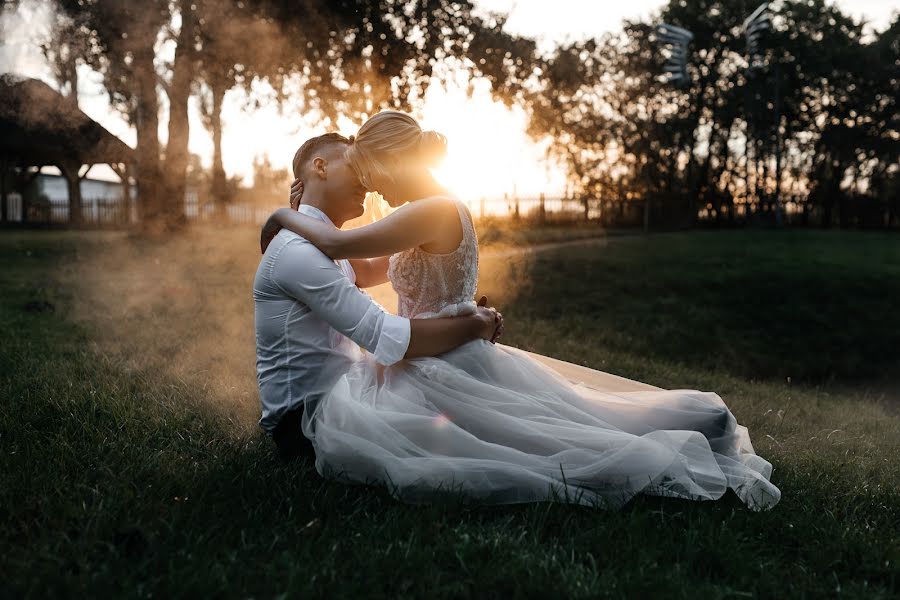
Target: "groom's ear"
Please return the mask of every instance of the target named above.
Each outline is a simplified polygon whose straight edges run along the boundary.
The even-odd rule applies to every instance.
[[[316,176],[323,180],[327,179],[327,160],[320,156],[316,156],[312,162],[313,169],[312,170],[315,175]]]

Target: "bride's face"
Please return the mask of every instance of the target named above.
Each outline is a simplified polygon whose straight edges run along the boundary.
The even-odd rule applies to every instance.
[[[409,201],[417,199],[417,190],[421,188],[420,184],[425,173],[420,165],[401,164],[391,170],[390,175],[382,174],[372,174],[371,191],[376,191],[393,207],[397,207]]]

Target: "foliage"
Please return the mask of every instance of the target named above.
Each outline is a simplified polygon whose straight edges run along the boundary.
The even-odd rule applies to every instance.
[[[225,175],[221,160],[223,94],[237,85],[251,91],[260,80],[272,84],[274,99],[308,115],[316,114],[326,126],[345,116],[357,122],[385,107],[414,110],[430,84],[463,73],[471,85],[480,77],[489,81],[495,98],[526,108],[531,135],[551,138],[551,152],[565,162],[576,194],[619,204],[639,201],[653,207],[654,221],[670,226],[690,226],[701,212],[724,224],[746,219],[770,219],[785,202],[806,221],[846,226],[889,227],[900,224],[900,119],[896,90],[900,72],[900,15],[882,32],[866,38],[862,25],[825,0],[777,0],[771,4],[775,28],[763,41],[765,67],[750,74],[740,25],[758,1],[672,0],[646,21],[625,20],[622,31],[564,45],[540,55],[533,40],[508,34],[504,15],[479,13],[472,2],[449,0],[308,1],[280,0],[154,0],[132,4],[113,0],[56,0],[61,12],[52,39],[44,45],[62,80],[71,79],[71,65],[81,60],[101,72],[113,102],[137,128],[140,190],[151,220],[158,217],[177,226],[187,164],[187,98],[197,94],[214,141],[213,196],[222,196]],[[663,21],[691,30],[690,85],[675,89],[659,80],[665,58],[656,29]],[[163,150],[157,137],[161,89],[169,107],[169,141]],[[174,49],[174,60],[165,63],[165,48]]]
[[[309,110],[318,111],[326,122],[345,116],[359,120],[385,107],[410,108],[423,94],[433,77],[447,74],[434,66],[452,61],[476,74],[491,77],[499,89],[529,68],[522,60],[493,53],[498,41],[508,38],[497,21],[486,21],[474,14],[472,3],[447,0],[369,2],[356,0],[302,2],[266,0],[190,0],[123,3],[118,0],[58,0],[60,24],[77,23],[80,59],[102,73],[113,104],[137,127],[138,181],[146,219],[172,228],[183,224],[182,203],[189,158],[187,148],[189,129],[186,105],[192,92],[201,95],[205,123],[214,137],[213,194],[221,195],[225,179],[221,161],[221,106],[225,92],[236,85],[250,86],[261,79],[273,84],[278,101],[292,100]],[[162,88],[169,103],[168,141],[164,153],[156,133],[161,106],[156,95]],[[71,30],[60,25],[47,45],[54,46]],[[167,45],[174,46],[174,58],[170,64],[162,59]]]
[[[740,24],[758,2],[705,0],[684,3],[672,0],[650,22],[626,21],[623,32],[564,46],[546,58],[542,86],[529,97],[527,104],[532,113],[531,133],[551,136],[554,153],[566,161],[580,193],[627,203],[631,198],[661,203],[674,223],[693,223],[698,207],[708,207],[720,218],[734,220],[737,211],[768,209],[778,194],[783,199],[813,204],[823,209],[822,223],[830,225],[832,204],[861,194],[875,195],[880,201],[874,216],[857,212],[859,224],[881,226],[899,221],[897,198],[886,196],[884,189],[896,189],[900,151],[900,122],[895,91],[900,70],[898,20],[871,41],[863,40],[862,27],[825,0],[773,2],[776,30],[762,42],[767,49],[767,70],[749,76]],[[654,29],[659,22],[668,22],[692,31],[691,85],[679,90],[659,81],[664,58]],[[776,127],[781,127],[784,164],[777,175],[775,157]],[[848,225],[852,216],[849,205],[841,202],[841,224]],[[776,124],[775,85],[782,119]]]

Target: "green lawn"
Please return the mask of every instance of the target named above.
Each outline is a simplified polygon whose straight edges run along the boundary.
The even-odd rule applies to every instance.
[[[592,346],[683,365],[694,371],[716,370],[744,378],[814,384],[845,383],[900,391],[900,238],[894,235],[797,231],[751,232],[682,233],[610,238],[608,246],[578,245],[514,264],[496,291],[505,297],[504,315],[539,322],[564,334],[554,337],[553,350],[574,337]],[[588,357],[573,353],[569,359],[580,360]],[[528,344],[527,337],[516,340]]]
[[[718,392],[750,431],[756,451],[773,463],[783,500],[770,512],[752,513],[731,494],[713,503],[639,496],[617,513],[549,503],[505,507],[411,506],[393,501],[383,490],[323,482],[308,461],[282,465],[257,430],[250,283],[258,259],[255,232],[236,228],[218,232],[198,231],[177,240],[151,241],[110,233],[0,232],[0,547],[0,596],[215,596],[561,597],[827,597],[886,598],[900,595],[900,343],[900,240],[896,236],[802,232],[722,232],[634,237],[516,257],[482,257],[482,288],[503,311],[507,322],[504,342],[665,387],[688,387]]]

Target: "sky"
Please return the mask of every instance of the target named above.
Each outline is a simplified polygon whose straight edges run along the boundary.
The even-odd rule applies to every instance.
[[[553,195],[563,192],[566,178],[561,167],[545,155],[547,140],[531,140],[525,133],[526,117],[520,109],[509,109],[492,100],[484,85],[469,99],[461,88],[450,85],[450,89],[432,87],[426,95],[424,105],[415,115],[425,129],[435,129],[449,136],[449,156],[435,174],[443,183],[468,200],[499,197],[505,193],[531,197],[542,192]],[[552,0],[474,0],[481,10],[508,13],[507,31],[537,39],[544,50],[564,41],[587,38],[620,29],[623,18],[647,18],[667,2],[660,0]],[[246,109],[247,95],[241,90],[230,90],[225,98],[223,109],[223,161],[226,172],[252,181],[252,164],[255,156],[267,155],[276,167],[289,167],[294,152],[303,140],[322,132],[308,116],[282,110],[274,103],[265,103],[260,108]],[[49,2],[24,0],[16,11],[6,9],[0,26],[0,72],[13,72],[55,83],[38,46],[52,16]],[[120,115],[110,108],[98,74],[83,66],[80,75],[79,93],[81,109],[131,146],[135,145],[135,134]],[[837,0],[838,6],[858,19],[866,18],[877,31],[887,26],[893,11],[900,9],[897,0]],[[206,167],[211,164],[212,139],[202,124],[196,99],[189,105],[191,124],[189,150],[200,155]],[[91,172],[91,177],[117,179],[110,169],[98,167]],[[337,128],[346,135],[354,133],[359,124],[343,120]],[[166,140],[167,115],[161,115],[161,140]],[[259,91],[265,92],[265,84],[260,84]]]

